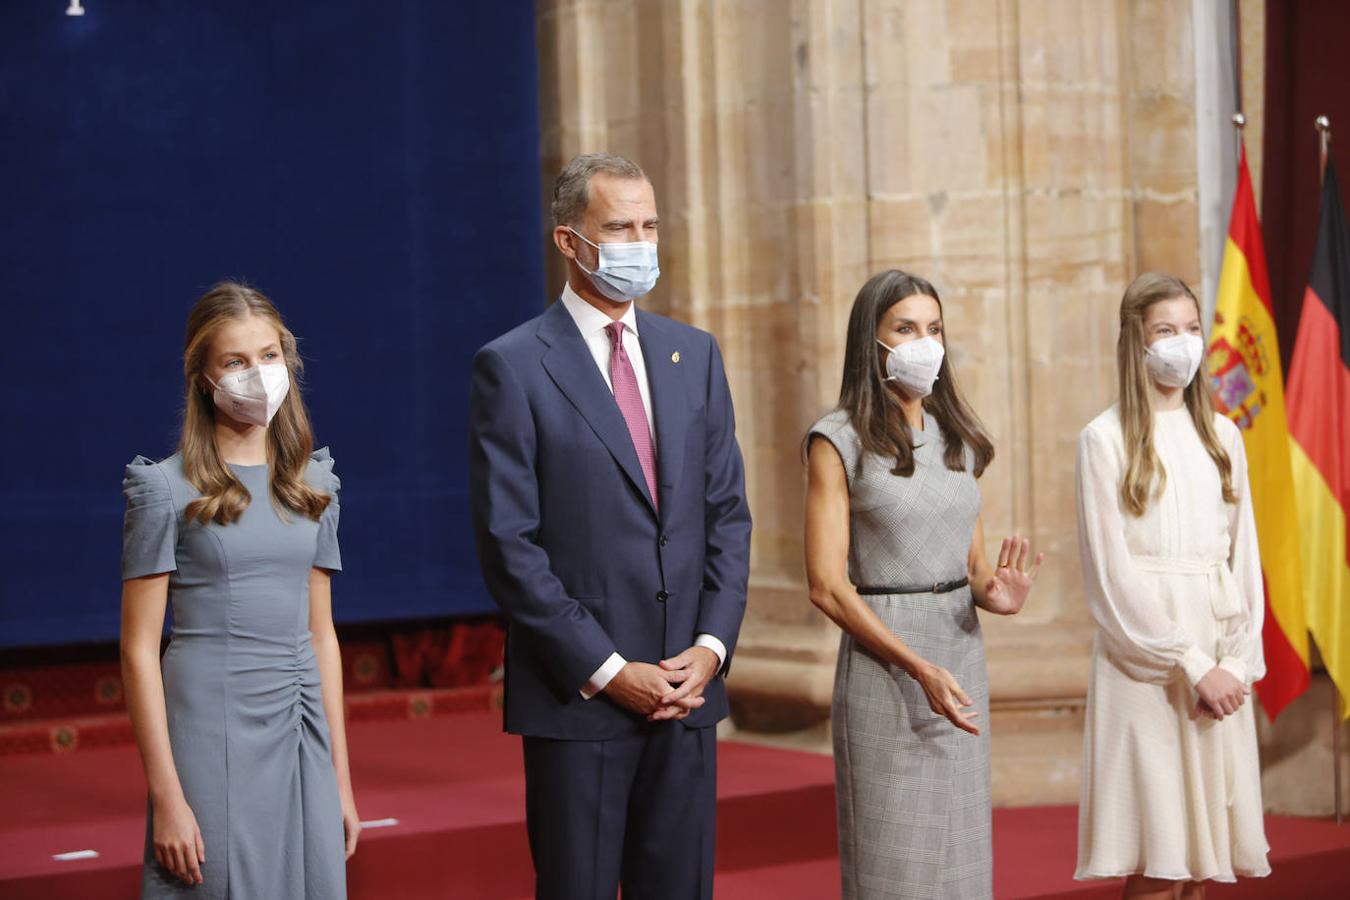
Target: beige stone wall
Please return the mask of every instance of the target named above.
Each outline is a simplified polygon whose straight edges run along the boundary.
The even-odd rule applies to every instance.
[[[799,730],[798,741],[822,743],[838,633],[807,601],[801,555],[803,487],[799,440],[836,397],[847,315],[855,293],[870,274],[887,266],[908,268],[933,280],[944,297],[951,358],[966,391],[996,439],[999,457],[982,480],[985,528],[991,551],[1012,530],[1028,534],[1049,559],[1027,610],[1014,619],[985,620],[994,714],[997,800],[1003,803],[1073,801],[1077,790],[1077,751],[1092,627],[1080,596],[1073,484],[1076,435],[1114,396],[1115,313],[1124,285],[1139,271],[1159,267],[1196,283],[1199,273],[1191,5],[1163,0],[977,2],[968,0],[538,0],[544,183],[575,153],[604,149],[637,159],[655,182],[662,219],[662,281],[644,305],[714,332],[726,355],[755,519],[750,604],[732,678],[735,724],[742,734]],[[551,280],[560,285],[563,271],[550,251]]]
[[[1247,123],[1244,131],[1255,196],[1259,212],[1261,199],[1264,126],[1265,66],[1265,28],[1266,0],[1238,0],[1242,92]]]

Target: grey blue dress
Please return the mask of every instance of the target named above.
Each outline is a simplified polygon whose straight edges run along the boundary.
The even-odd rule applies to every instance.
[[[838,657],[832,716],[842,883],[844,898],[990,898],[992,894],[991,782],[987,677],[981,629],[969,587],[947,592],[863,596],[884,624],[918,654],[950,671],[980,711],[981,737],[966,733],[931,711],[920,685],[903,671],[885,664],[844,633]],[[865,453],[845,411],[834,411],[811,428],[834,445],[843,460],[849,486],[850,514],[849,576],[854,585],[911,587],[957,580],[967,576],[968,554],[981,501],[968,448],[965,472],[949,471],[943,459],[944,444],[933,416],[925,412],[923,433],[915,433],[915,471],[909,478],[891,474],[895,461]]]
[[[125,502],[123,579],[168,572],[173,634],[161,662],[169,733],[175,767],[205,843],[204,883],[190,889],[155,864],[150,838],[154,822],[148,822],[141,897],[334,899],[345,897],[344,829],[315,654],[310,641],[308,581],[312,566],[339,571],[337,479],[327,449],[314,453],[305,477],[334,498],[318,522],[293,513],[280,514],[270,499],[268,466],[230,466],[253,498],[242,518],[226,526],[185,521],[184,508],[200,494],[185,478],[179,455],[158,463],[139,456],[125,469]]]

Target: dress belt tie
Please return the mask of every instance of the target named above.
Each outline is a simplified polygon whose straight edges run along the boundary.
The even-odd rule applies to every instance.
[[[1242,606],[1232,574],[1226,561],[1214,562],[1174,558],[1145,556],[1133,558],[1139,571],[1158,574],[1206,575],[1209,582],[1209,599],[1214,617],[1218,620],[1226,620],[1242,614]]]

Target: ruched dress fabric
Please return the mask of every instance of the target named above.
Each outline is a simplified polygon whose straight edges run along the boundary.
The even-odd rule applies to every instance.
[[[884,663],[844,633],[839,650],[832,713],[842,889],[844,900],[981,900],[992,897],[991,771],[987,675],[980,623],[969,586],[952,591],[862,596],[884,624],[920,656],[948,670],[974,702],[982,735],[970,735],[931,711],[920,684],[903,671]],[[973,472],[973,454],[967,449],[964,472],[946,468],[945,446],[934,418],[925,412],[923,433],[915,432],[915,471],[908,477],[891,474],[895,461],[865,453],[845,411],[834,411],[817,422],[811,433],[828,439],[841,454],[849,484],[850,525],[849,576],[854,585],[908,587],[931,585],[966,578],[970,546],[982,499]]]
[[[253,499],[241,519],[227,526],[184,521],[184,508],[200,494],[185,478],[178,455],[157,464],[141,456],[126,467],[123,579],[168,572],[173,632],[161,666],[174,764],[205,844],[204,884],[188,888],[154,861],[152,812],[148,817],[142,898],[333,900],[345,897],[344,828],[316,660],[310,638],[308,581],[313,567],[339,571],[337,478],[327,449],[314,452],[305,475],[310,483],[334,497],[318,522],[294,513],[279,513],[269,494],[269,466],[230,466]]]
[[[1167,480],[1140,517],[1126,513],[1119,497],[1127,460],[1118,409],[1113,406],[1087,426],[1079,438],[1077,488],[1081,559],[1088,604],[1098,626],[1087,698],[1079,819],[1077,879],[1143,874],[1161,879],[1234,881],[1235,877],[1268,875],[1253,698],[1221,721],[1190,715],[1198,699],[1193,686],[1217,664],[1249,686],[1265,674],[1261,637],[1264,593],[1244,447],[1239,429],[1223,415],[1215,416],[1215,430],[1231,461],[1236,505],[1223,501],[1220,474],[1185,408],[1153,414],[1153,444]]]

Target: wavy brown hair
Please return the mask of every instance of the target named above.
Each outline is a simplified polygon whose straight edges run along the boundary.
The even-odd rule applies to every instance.
[[[856,296],[848,322],[844,364],[838,408],[846,411],[865,451],[896,461],[891,473],[907,477],[915,472],[913,435],[894,390],[887,386],[884,360],[886,351],[877,344],[877,331],[886,312],[903,299],[916,295],[932,296],[942,310],[941,299],[930,281],[899,270],[887,270],[870,277]],[[950,471],[966,470],[965,449],[968,445],[974,453],[974,476],[980,477],[994,457],[994,446],[979,418],[974,413],[957,384],[949,355],[945,354],[932,393],[923,400],[923,407],[934,417],[945,443],[944,462]]]
[[[1144,324],[1148,309],[1157,302],[1186,297],[1201,309],[1191,289],[1180,279],[1164,273],[1148,272],[1137,277],[1126,290],[1120,305],[1120,331],[1117,347],[1117,359],[1120,396],[1119,413],[1126,456],[1125,474],[1120,485],[1121,502],[1126,511],[1135,516],[1143,515],[1153,497],[1161,493],[1166,484],[1167,474],[1158,457],[1153,443],[1151,379],[1145,365],[1147,345]],[[1228,503],[1238,502],[1232,484],[1232,463],[1221,443],[1214,425],[1215,411],[1209,381],[1202,367],[1183,392],[1184,403],[1206,450],[1218,469],[1221,478],[1223,499]]]
[[[313,432],[299,389],[303,367],[295,338],[270,300],[258,291],[236,282],[221,282],[199,297],[188,316],[184,356],[186,400],[178,449],[182,457],[185,476],[203,495],[187,505],[186,518],[226,525],[237,521],[251,502],[251,495],[222,459],[215,438],[215,411],[212,386],[204,374],[206,356],[213,338],[222,325],[252,317],[262,318],[277,329],[292,386],[267,429],[267,453],[272,501],[276,507],[317,521],[332,497],[310,485],[305,477],[313,446]]]

